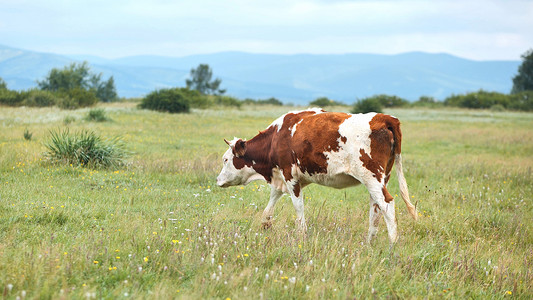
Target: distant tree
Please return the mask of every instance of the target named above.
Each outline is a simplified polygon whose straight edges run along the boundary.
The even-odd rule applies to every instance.
[[[105,102],[113,101],[117,99],[117,96],[113,78],[112,76],[106,81],[102,81],[102,73],[94,74],[90,72],[90,68],[87,62],[82,63],[73,63],[63,68],[64,69],[53,68],[42,81],[37,81],[38,87],[42,90],[57,92],[67,92],[77,89],[88,91],[94,93],[99,100]]]
[[[55,91],[66,90],[70,90],[76,88],[88,89],[89,85],[89,80],[88,78],[90,69],[87,62],[84,62],[79,64],[73,63],[68,66],[66,66],[62,69],[54,68],[50,71],[45,79],[41,81],[37,81],[38,87],[42,90]]]
[[[533,49],[530,49],[525,53],[521,56],[523,61],[522,62],[518,69],[518,73],[513,79],[513,87],[511,93],[514,94],[524,91],[529,91],[533,90]]]
[[[112,75],[107,81],[100,82],[98,81],[90,88],[92,88],[96,90],[96,96],[103,102],[112,102],[117,100],[118,98],[114,82],[114,79]]]
[[[321,107],[332,106],[338,106],[345,105],[344,103],[338,102],[328,98],[329,97],[320,97],[310,102],[311,107],[312,106],[317,106]]]
[[[225,93],[225,89],[220,89],[221,79],[218,78],[212,81],[212,71],[208,64],[201,64],[196,68],[191,69],[190,75],[191,79],[186,79],[186,84],[187,88],[198,91],[202,94],[207,95],[220,95]]]
[[[5,90],[7,89],[7,85],[5,81],[0,77],[0,90]]]

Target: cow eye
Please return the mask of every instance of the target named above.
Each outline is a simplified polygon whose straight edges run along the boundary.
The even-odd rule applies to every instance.
[[[229,160],[227,158],[224,158],[224,163],[225,163]]]

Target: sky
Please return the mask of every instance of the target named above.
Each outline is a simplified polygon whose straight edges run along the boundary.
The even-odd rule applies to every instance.
[[[358,53],[393,54],[415,51],[434,53],[446,53],[473,60],[520,60],[520,55],[533,47],[533,0],[447,0],[421,1],[415,0],[375,1],[365,0],[353,1],[323,0],[174,0],[92,0],[0,0],[0,45],[35,51],[72,55],[92,55],[107,58],[114,58],[137,55],[157,55],[178,57],[227,51],[280,54],[335,54]]]

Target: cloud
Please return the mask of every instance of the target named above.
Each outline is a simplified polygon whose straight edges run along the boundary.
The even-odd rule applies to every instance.
[[[480,0],[468,1],[451,0],[445,1],[423,1],[413,0],[391,1],[308,1],[298,0],[246,1],[242,0],[172,1],[159,0],[151,1],[136,0],[96,1],[0,1],[0,34],[3,43],[17,47],[62,53],[83,53],[112,57],[140,54],[154,54],[178,56],[199,53],[209,53],[229,50],[277,53],[334,53],[363,52],[384,53],[412,51],[446,52],[470,58],[491,59],[516,59],[531,46],[533,22],[533,1]]]

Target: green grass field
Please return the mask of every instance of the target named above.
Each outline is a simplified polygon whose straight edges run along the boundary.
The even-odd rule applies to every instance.
[[[384,222],[373,245],[365,244],[368,227],[368,193],[364,187],[337,190],[314,185],[304,189],[308,233],[305,240],[295,233],[295,215],[290,199],[285,195],[276,206],[273,228],[261,230],[260,216],[268,201],[269,187],[265,182],[255,182],[245,187],[217,188],[214,180],[221,167],[221,158],[227,146],[222,139],[236,136],[249,139],[279,116],[294,108],[261,106],[232,109],[195,110],[189,114],[167,114],[136,109],[132,103],[101,105],[110,121],[90,122],[85,119],[89,109],[71,111],[52,108],[0,108],[0,292],[4,298],[54,299],[69,298],[228,299],[267,299],[290,298],[302,299],[391,298],[533,298],[533,113],[521,113],[459,110],[398,109],[385,111],[402,120],[404,170],[414,203],[418,203],[419,222],[413,222],[401,200],[396,205],[400,238],[397,244],[390,248]],[[123,169],[93,169],[46,163],[43,154],[50,131],[68,126],[71,131],[88,129],[108,138],[120,135],[132,155]],[[392,195],[398,194],[397,180],[393,176],[388,187]],[[30,141],[23,139],[26,130],[34,134]]]

